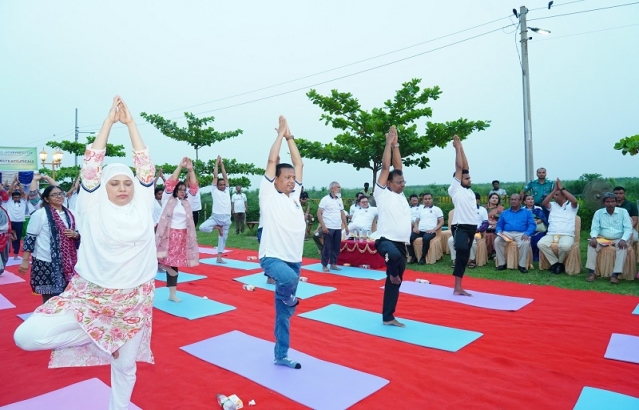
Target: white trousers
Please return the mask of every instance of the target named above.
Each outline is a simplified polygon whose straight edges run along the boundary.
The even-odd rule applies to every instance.
[[[59,348],[82,346],[94,342],[79,325],[73,311],[68,311],[63,314],[50,315],[34,314],[18,327],[14,334],[14,339],[17,346],[24,350],[31,351],[47,350]],[[142,340],[143,331],[140,331],[131,339],[124,344],[118,351],[119,355],[118,359],[111,358],[111,392],[109,410],[128,410],[131,396],[136,380],[136,359],[139,347]]]
[[[547,234],[541,238],[537,244],[538,248],[545,256],[551,266],[557,263],[563,263],[565,260],[569,251],[574,243],[574,237],[569,235],[559,235],[558,244],[558,255],[556,255],[551,248],[555,235],[551,234]]]
[[[616,252],[614,265],[612,273],[622,274],[623,268],[627,254],[627,249],[620,249],[617,245],[620,240],[619,239],[613,240],[615,247]],[[601,250],[602,246],[598,243],[596,248],[594,248],[589,245],[587,247],[587,257],[586,268],[590,270],[595,270],[596,260],[598,252]]]
[[[218,236],[218,244],[217,248],[218,252],[217,256],[221,257],[225,248],[226,239],[228,238],[228,234],[231,224],[231,215],[212,214],[207,220],[200,225],[199,229],[201,232],[210,233],[213,231],[214,226],[218,225],[222,227],[223,234]]]
[[[516,244],[519,250],[519,259],[518,263],[520,267],[528,268],[528,253],[530,249],[530,240],[526,241],[522,240],[523,232],[503,232],[511,237]],[[507,242],[497,235],[494,242],[494,246],[496,254],[497,260],[499,266],[506,264],[505,249]]]
[[[451,259],[452,261],[456,260],[456,251],[454,245],[454,239],[452,235],[451,237],[449,237],[447,241],[451,254]],[[477,241],[475,238],[472,243],[469,257],[469,261],[475,260],[476,251],[477,247]]]

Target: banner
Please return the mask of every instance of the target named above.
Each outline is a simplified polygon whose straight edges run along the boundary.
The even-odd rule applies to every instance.
[[[37,148],[9,147],[0,147],[0,171],[33,171],[38,169],[38,155]]]

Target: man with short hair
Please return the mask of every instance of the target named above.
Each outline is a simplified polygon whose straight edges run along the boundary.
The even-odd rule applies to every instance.
[[[408,247],[408,251],[410,258],[409,265],[417,262],[420,266],[425,264],[425,259],[430,247],[430,241],[436,237],[436,232],[443,226],[444,220],[443,211],[438,207],[433,205],[433,198],[431,193],[425,193],[423,196],[423,206],[419,208],[419,212],[417,217],[413,224],[413,228]],[[416,260],[413,242],[418,238],[422,238],[422,253],[419,261]]]
[[[614,246],[616,250],[615,262],[610,280],[610,282],[615,284],[619,283],[618,276],[622,273],[627,253],[628,243],[632,234],[631,220],[627,210],[617,206],[617,196],[611,192],[606,192],[603,197],[603,202],[604,208],[599,209],[594,213],[591,227],[589,245],[587,249],[587,257],[586,268],[590,271],[586,281],[592,282],[596,279],[595,272],[595,267],[597,255],[603,246]]]
[[[411,213],[403,190],[406,183],[402,171],[402,161],[399,146],[397,131],[395,126],[391,126],[386,136],[386,144],[383,152],[381,168],[374,194],[379,214],[377,234],[379,238],[375,243],[377,252],[385,259],[387,277],[385,282],[382,312],[382,320],[384,325],[406,327],[403,323],[396,320],[394,314],[399,296],[399,292],[406,264],[406,244],[409,243],[411,232]],[[390,170],[391,162],[394,169]]]
[[[565,267],[564,262],[574,242],[575,220],[578,210],[578,202],[576,198],[562,186],[561,181],[557,178],[553,191],[543,201],[542,206],[549,211],[549,226],[546,235],[540,239],[537,245],[540,251],[544,254],[551,266],[549,270],[555,274],[559,274],[565,271]],[[557,242],[558,248],[558,256],[551,249],[552,242]],[[553,197],[555,202],[550,202]]]
[[[368,195],[363,195],[359,197],[359,203],[358,201],[359,208],[355,210],[355,212],[348,226],[349,231],[351,232],[355,231],[364,232],[368,235],[372,232],[372,224],[378,216],[378,208],[370,206]]]
[[[616,195],[617,201],[617,206],[623,208],[627,210],[631,219],[631,224],[633,228],[633,242],[639,241],[638,227],[639,211],[637,206],[635,202],[629,201],[626,198],[626,193],[625,188],[618,186],[613,189],[614,194]]]
[[[467,267],[473,270],[476,266],[476,262],[475,258],[477,246],[477,234],[483,234],[489,226],[487,209],[480,205],[481,201],[481,195],[475,191],[475,195],[477,207],[477,225],[476,234],[472,243]],[[456,250],[454,244],[454,239],[452,235],[448,239],[448,244],[451,254],[452,267],[454,270],[456,263]]]
[[[365,194],[361,191],[356,193],[355,201],[353,203],[349,209],[349,212],[347,216],[346,214],[347,221],[351,220],[355,211],[360,208],[359,201],[359,199]]]
[[[218,230],[219,236],[218,235],[217,257],[216,262],[220,264],[227,264],[222,258],[225,248],[225,244],[231,223],[231,209],[230,192],[228,184],[228,179],[221,156],[218,155],[215,165],[211,191],[213,202],[212,213],[209,219],[201,224],[199,230],[203,232],[210,233],[213,229]],[[222,179],[218,179],[218,166],[221,167],[222,175]]]
[[[500,217],[497,223],[495,232],[497,236],[494,242],[498,264],[497,270],[501,271],[506,269],[505,248],[508,242],[515,241],[519,250],[519,257],[518,268],[521,273],[528,273],[528,253],[530,249],[530,237],[535,231],[537,225],[534,219],[533,213],[526,209],[521,207],[521,196],[518,194],[512,194],[510,198],[510,208],[501,213]]]
[[[287,357],[290,344],[290,319],[299,303],[296,293],[299,280],[304,243],[305,226],[302,208],[298,202],[302,184],[303,170],[303,162],[285,118],[280,116],[277,137],[270,150],[266,170],[259,189],[259,201],[263,231],[259,249],[260,264],[267,276],[275,281],[275,320],[274,331],[275,335],[274,364],[300,370],[301,365]],[[278,159],[283,139],[286,140],[293,164],[279,163]]]
[[[11,190],[11,199],[3,202],[3,207],[9,216],[11,223],[11,229],[16,233],[11,243],[14,255],[14,260],[18,260],[19,258],[20,245],[29,204],[21,184],[16,176],[10,188]]]
[[[231,211],[234,216],[236,228],[236,234],[244,233],[245,224],[246,218],[246,214],[248,211],[247,198],[245,194],[241,191],[242,187],[237,184],[235,192],[231,197]]]
[[[538,179],[528,182],[520,193],[521,197],[523,198],[526,192],[530,191],[534,199],[535,205],[541,206],[544,199],[549,194],[554,190],[554,183],[546,179],[546,168],[539,168],[536,173]]]
[[[331,270],[342,270],[337,265],[337,261],[340,250],[342,231],[342,226],[345,226],[346,234],[349,232],[342,200],[341,197],[341,187],[339,183],[334,181],[329,186],[329,194],[322,198],[318,206],[317,216],[323,235],[323,245],[321,257],[321,263],[323,267],[323,272],[329,272],[329,262]]]
[[[498,180],[493,180],[492,183],[493,189],[489,191],[488,196],[490,197],[491,194],[495,193],[499,195],[500,197],[504,197],[508,195],[504,188],[500,188],[500,181]]]
[[[419,202],[419,197],[415,194],[411,194],[409,198],[409,202],[411,215],[411,224],[415,224],[414,223],[418,216],[420,211],[421,206]]]

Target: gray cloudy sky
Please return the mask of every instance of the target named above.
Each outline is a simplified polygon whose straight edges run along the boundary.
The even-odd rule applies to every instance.
[[[201,150],[200,157],[205,160],[220,155],[264,166],[279,114],[286,115],[295,136],[329,143],[338,132],[319,121],[321,110],[309,102],[304,93],[311,87],[326,95],[332,89],[352,92],[366,109],[381,106],[406,80],[423,78],[422,86],[440,86],[444,94],[432,104],[434,122],[460,118],[492,120],[489,130],[471,135],[465,145],[474,182],[524,181],[524,157],[521,72],[516,47],[515,19],[511,11],[522,4],[510,1],[321,1],[138,1],[6,0],[0,2],[0,113],[0,146],[42,146],[56,134],[56,139],[73,139],[74,109],[78,108],[81,131],[97,130],[115,94],[121,94],[133,112],[162,113],[184,125],[183,111],[216,116],[216,130],[244,129],[242,136]],[[637,160],[612,149],[618,139],[638,133],[639,4],[589,12],[582,11],[633,3],[629,0],[557,1],[550,11],[546,1],[528,0],[530,26],[552,30],[551,36],[534,35],[529,43],[534,167],[546,166],[550,178],[574,179],[589,171],[611,177],[637,176]],[[345,187],[356,187],[371,179],[370,171],[356,171],[349,166],[306,160],[304,185],[320,188],[336,178]],[[408,184],[447,183],[453,170],[454,151],[451,147],[430,151],[431,168],[406,170]],[[169,140],[139,118],[140,129],[156,163],[176,163],[182,155],[195,155],[190,146]],[[130,146],[125,129],[118,127],[111,133],[111,142]],[[352,74],[418,54],[422,55],[359,74]],[[74,159],[67,154],[63,165],[72,165]],[[343,68],[338,67],[366,59],[370,60]],[[369,58],[406,48],[373,60]],[[441,39],[436,38],[475,27]],[[473,40],[452,44],[477,35]],[[287,82],[261,91],[254,90]]]

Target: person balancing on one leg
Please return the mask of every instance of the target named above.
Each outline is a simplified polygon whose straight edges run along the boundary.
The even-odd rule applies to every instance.
[[[469,258],[472,244],[477,226],[477,208],[475,195],[471,188],[471,178],[469,174],[469,165],[459,138],[456,134],[453,139],[453,144],[456,153],[455,164],[455,172],[453,176],[453,180],[448,190],[453,202],[455,211],[451,225],[451,230],[454,240],[455,249],[457,253],[455,267],[453,273],[455,280],[454,295],[473,296],[462,288],[462,281]]]

